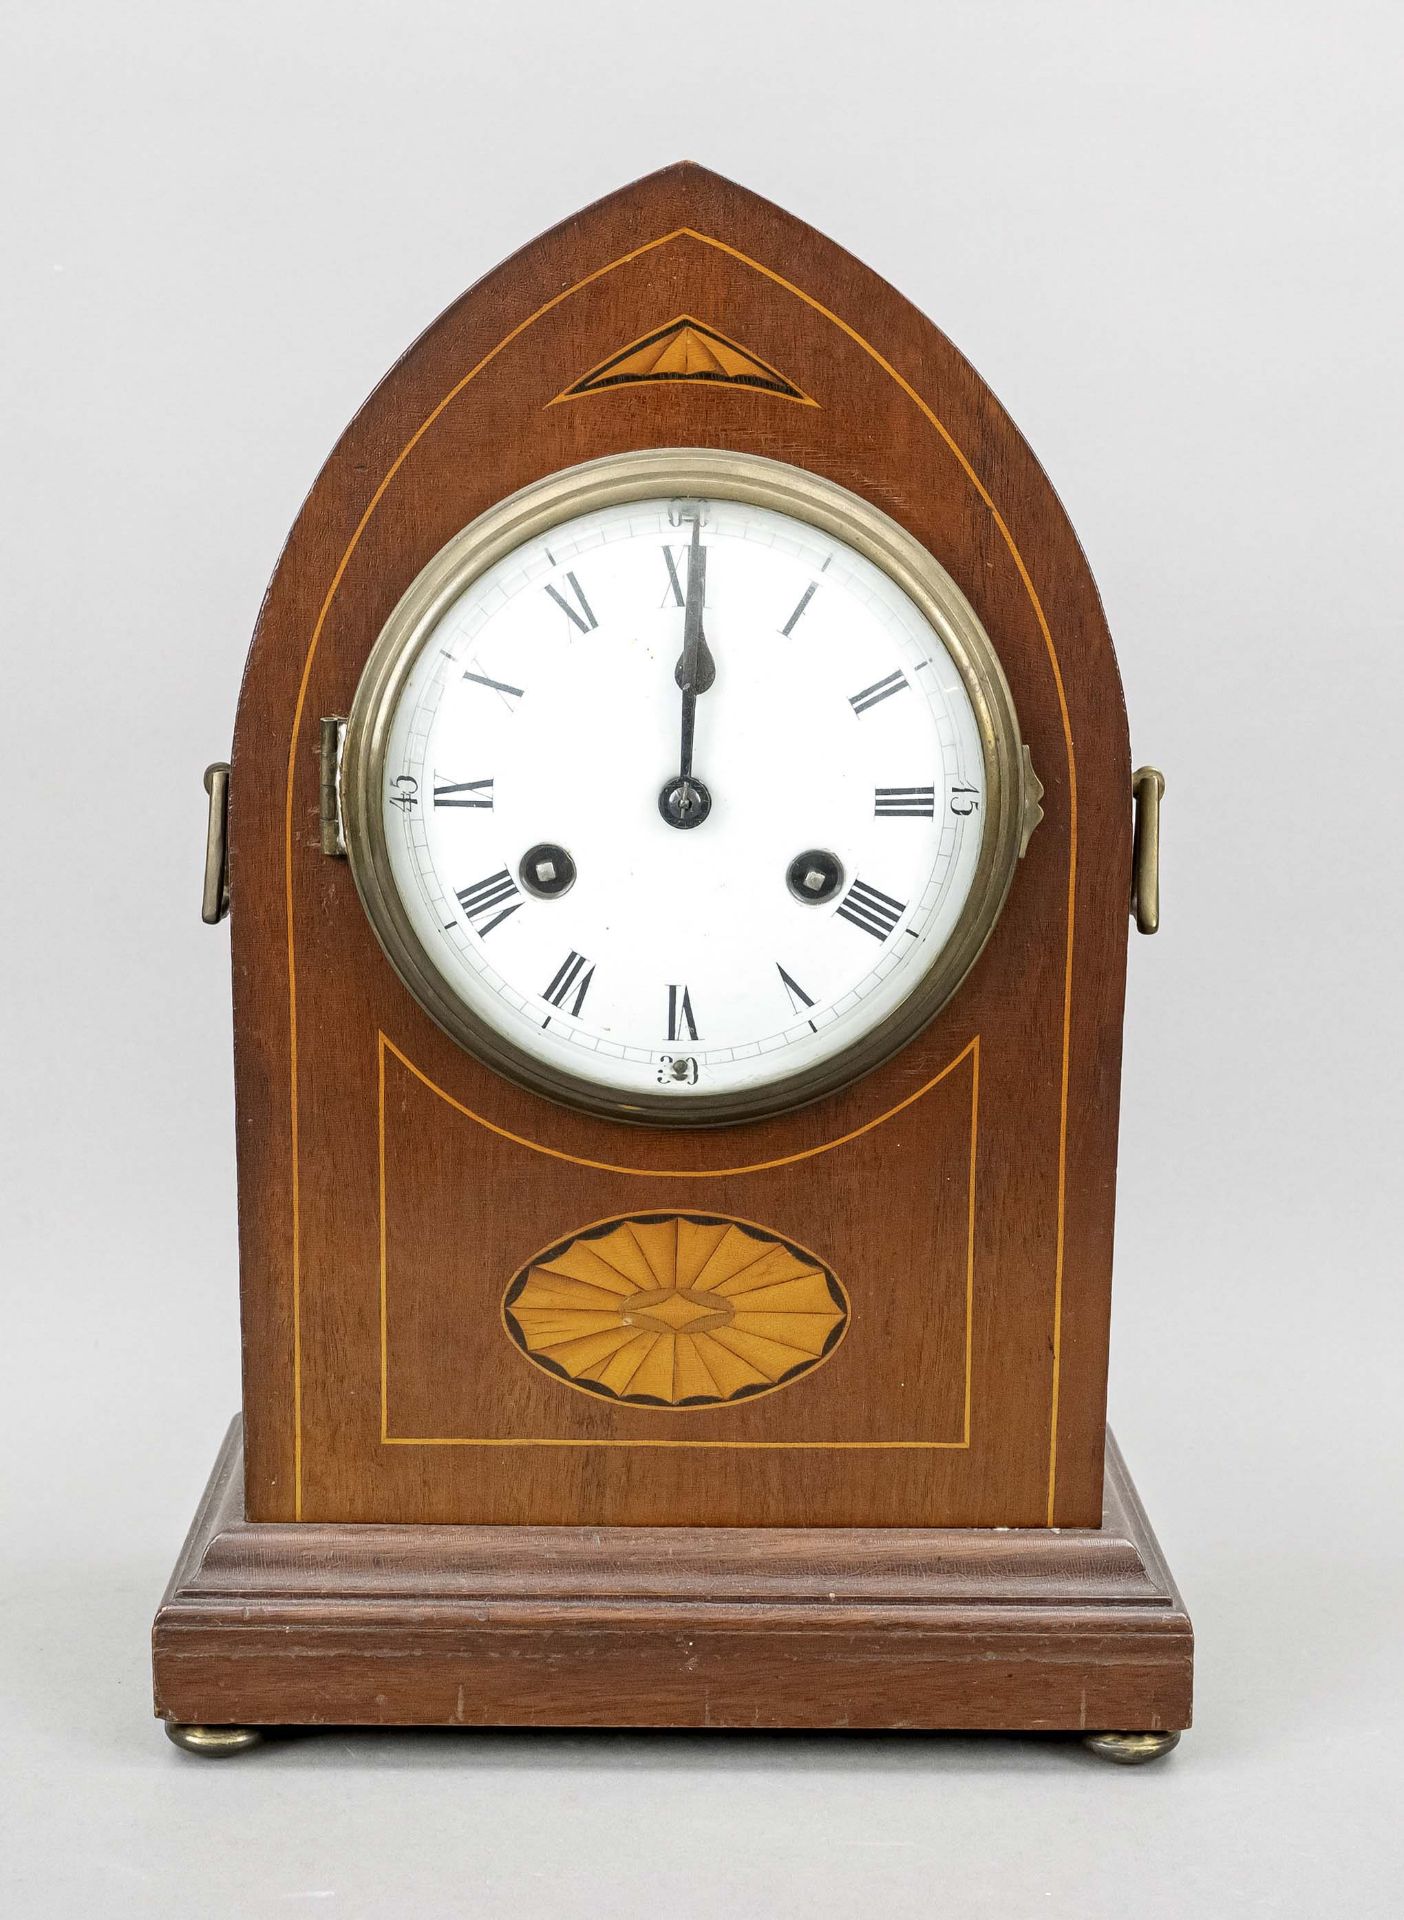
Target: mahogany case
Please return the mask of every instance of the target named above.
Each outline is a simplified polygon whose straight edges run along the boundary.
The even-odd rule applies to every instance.
[[[688,164],[637,182],[542,237],[467,292],[398,363],[345,432],[298,517],[262,608],[239,705],[228,794],[245,1398],[154,1626],[155,1707],[169,1722],[957,1727],[1155,1730],[1121,1751],[1160,1752],[1190,1719],[1191,1628],[1104,1423],[1132,803],[1126,723],[1114,655],[1089,568],[1045,475],[987,387],[938,331],[877,276],[791,216]],[[919,1038],[863,1080],[786,1116],[706,1131],[636,1128],[556,1106],[489,1071],[429,1020],[382,957],[344,862],[322,846],[322,720],[345,714],[384,621],[418,571],[467,522],[520,486],[595,456],[648,447],[718,448],[764,455],[825,475],[891,514],[952,574],[997,646],[1046,809],[991,940],[963,987]],[[649,1259],[673,1288],[745,1271],[753,1243],[811,1291],[812,1353],[759,1390],[696,1406],[586,1390],[527,1350],[532,1278],[558,1258]]]
[[[1070,525],[1034,456],[986,386],[937,329],[878,277],[800,221],[703,169],[684,164],[614,194],[536,241],[466,293],[411,347],[350,424],[297,517],[259,618],[239,704],[229,785],[247,1514],[254,1521],[642,1526],[1096,1526],[1101,1504],[1121,1028],[1131,866],[1131,766],[1118,673],[1094,583]],[[621,450],[670,445],[753,451],[827,476],[893,515],[950,571],[996,644],[1044,795],[1044,811],[992,939],[961,991],[914,1043],[849,1088],[783,1117],[707,1131],[637,1128],[554,1105],[491,1072],[434,1026],[385,963],[344,862],[323,852],[318,804],[321,720],[346,713],[380,628],[411,580],[454,533],[503,496],[557,469]],[[732,1220],[813,1251],[848,1300],[845,1337],[801,1381],[719,1406],[658,1409],[573,1390],[524,1358],[503,1327],[505,1290],[537,1252],[617,1218]]]

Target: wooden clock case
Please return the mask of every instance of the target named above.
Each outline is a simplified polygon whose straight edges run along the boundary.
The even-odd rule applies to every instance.
[[[884,282],[812,229],[718,176],[683,164],[614,194],[536,241],[465,294],[407,353],[348,427],[297,518],[260,615],[239,704],[228,792],[244,1372],[244,1416],[232,1429],[155,1625],[156,1712],[178,1727],[291,1723],[866,1726],[1180,1730],[1190,1719],[1191,1628],[1104,1425],[1122,1014],[1132,862],[1131,763],[1116,663],[1092,575],[1047,478],[989,390],[943,336]],[[361,908],[348,866],[324,847],[323,720],[347,714],[370,649],[406,586],[453,534],[502,497],[562,467],[643,447],[707,447],[761,454],[829,477],[887,512],[943,563],[995,640],[1043,793],[1043,813],[991,941],[958,995],[901,1054],[843,1091],[783,1117],[715,1129],[633,1128],[552,1104],[489,1071],[436,1027],[391,972]],[[849,1316],[841,1344],[802,1378],[712,1406],[659,1406],[577,1390],[515,1351],[504,1330],[504,1292],[543,1252],[616,1220],[686,1221],[680,1235],[759,1231],[810,1251],[839,1280]]]

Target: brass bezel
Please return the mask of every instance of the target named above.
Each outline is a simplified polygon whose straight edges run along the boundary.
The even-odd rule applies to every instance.
[[[502,500],[455,535],[419,573],[391,614],[367,662],[348,717],[341,769],[341,798],[345,843],[357,889],[378,941],[399,977],[424,1010],[464,1049],[520,1086],[560,1104],[628,1123],[697,1128],[754,1120],[814,1102],[876,1068],[920,1032],[956,992],[989,938],[1008,895],[1025,836],[1027,751],[1022,747],[1012,696],[992,643],[962,592],[936,560],[905,529],[860,496],[807,471],[759,456],[709,449],[655,449],[612,455],[554,473]],[[979,726],[985,773],[985,835],[971,891],[951,936],[903,1003],[877,1026],[833,1059],[744,1094],[614,1093],[535,1057],[494,1031],[460,1000],[415,933],[394,885],[379,798],[391,721],[409,673],[442,613],[469,584],[510,552],[569,517],[637,499],[681,496],[726,499],[781,511],[845,542],[887,573],[914,602],[942,640],[963,679]]]

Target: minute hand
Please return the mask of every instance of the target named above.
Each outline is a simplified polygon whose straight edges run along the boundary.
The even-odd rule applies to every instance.
[[[675,681],[683,695],[681,721],[680,781],[691,777],[695,721],[695,697],[711,688],[715,678],[715,662],[708,646],[703,628],[707,551],[700,543],[700,518],[694,520],[688,559],[683,648],[675,668]]]

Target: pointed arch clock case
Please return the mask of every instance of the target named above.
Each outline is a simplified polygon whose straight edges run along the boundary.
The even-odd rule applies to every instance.
[[[986,386],[931,323],[848,254],[780,210],[698,167],[677,166],[611,196],[536,241],[465,294],[407,353],[350,424],[298,516],[259,614],[224,793],[232,944],[245,1401],[155,1626],[157,1712],[173,1723],[372,1722],[1182,1728],[1189,1720],[1190,1628],[1104,1427],[1123,990],[1133,857],[1131,760],[1114,654],[1089,569],[1046,477]],[[217,918],[224,816],[210,828]]]

